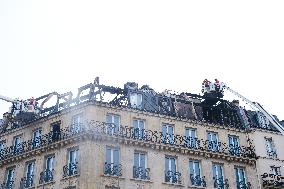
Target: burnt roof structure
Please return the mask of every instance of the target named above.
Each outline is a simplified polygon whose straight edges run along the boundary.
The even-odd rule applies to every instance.
[[[246,130],[252,127],[257,128],[261,128],[274,131],[278,131],[271,124],[264,119],[260,112],[247,111],[236,104],[223,99],[220,95],[216,96],[200,95],[188,93],[173,94],[166,90],[165,92],[159,93],[155,91],[146,84],[139,88],[137,83],[133,82],[127,82],[123,88],[108,86],[99,83],[99,79],[97,77],[94,82],[83,86],[78,89],[77,95],[74,98],[72,92],[61,94],[54,92],[35,99],[35,108],[38,113],[33,116],[20,115],[22,121],[16,121],[10,123],[10,127],[4,126],[7,122],[2,123],[2,128],[2,132],[15,128],[61,111],[80,104],[90,102],[106,103],[112,106],[124,107],[138,110],[148,112],[170,116],[184,119],[193,120],[215,124]],[[56,98],[54,106],[44,107],[45,103],[51,98]]]

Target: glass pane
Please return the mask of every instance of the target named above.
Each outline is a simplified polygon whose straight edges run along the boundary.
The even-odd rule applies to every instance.
[[[217,178],[217,168],[216,164],[213,164],[213,177]]]
[[[115,165],[119,165],[119,150],[118,149],[114,149],[113,152],[113,156],[114,160],[113,158],[113,162]]]
[[[199,162],[194,162],[194,164],[195,176],[198,175],[200,175],[200,171]]]
[[[134,153],[134,165],[135,167],[139,167],[139,154],[138,153]]]
[[[106,161],[109,165],[112,161],[111,160],[111,149],[107,149],[106,152]]]
[[[194,176],[194,170],[193,161],[189,161],[189,166],[190,174],[193,174]]]
[[[146,164],[145,160],[146,162],[145,154],[140,154],[140,168],[141,166],[144,170],[145,168],[145,162]]]
[[[140,120],[139,123],[139,127],[140,129],[144,129],[144,121]]]
[[[138,120],[134,120],[133,122],[133,126],[135,129],[138,128]]]
[[[166,172],[170,170],[169,168],[170,162],[169,164],[169,159],[170,158],[166,157],[165,162],[165,168]]]
[[[170,170],[174,172],[176,172],[176,163],[174,158],[170,158]]]

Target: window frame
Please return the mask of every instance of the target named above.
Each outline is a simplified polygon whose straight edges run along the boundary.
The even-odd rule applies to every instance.
[[[107,126],[106,129],[106,133],[109,134],[113,135],[116,133],[114,132],[118,132],[120,131],[121,121],[121,116],[118,114],[111,113],[107,113],[106,116],[106,122]],[[111,124],[116,125],[114,126],[118,128],[111,128],[111,132],[109,132],[110,127],[109,129],[108,124]],[[116,117],[118,118],[118,122],[119,122],[117,126],[114,122],[115,119],[113,118]],[[108,116],[111,116],[111,121],[112,119],[111,123],[109,122],[108,122]]]
[[[175,125],[173,124],[166,123],[162,123],[162,135],[163,137],[162,142],[166,144],[175,144],[174,138],[175,134]],[[173,127],[172,128],[173,133],[171,134],[169,132],[169,127]],[[166,133],[164,133],[164,126],[166,126]],[[169,138],[168,139],[168,135],[171,135]]]

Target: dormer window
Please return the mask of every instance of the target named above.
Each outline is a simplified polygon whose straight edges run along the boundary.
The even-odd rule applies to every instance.
[[[130,103],[132,108],[142,108],[142,94],[136,93],[131,93],[130,96]]]

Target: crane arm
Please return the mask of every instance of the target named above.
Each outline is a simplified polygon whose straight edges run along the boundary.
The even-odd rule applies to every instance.
[[[12,102],[12,103],[16,101],[17,100],[4,96],[0,95],[0,99],[8,102]]]
[[[223,82],[224,89],[225,89],[242,99],[242,100],[248,104],[255,110],[257,110],[261,112],[270,122],[283,136],[284,134],[284,129],[282,125],[269,113],[258,103],[257,102],[253,102],[243,96],[237,92],[233,90],[225,84]]]

